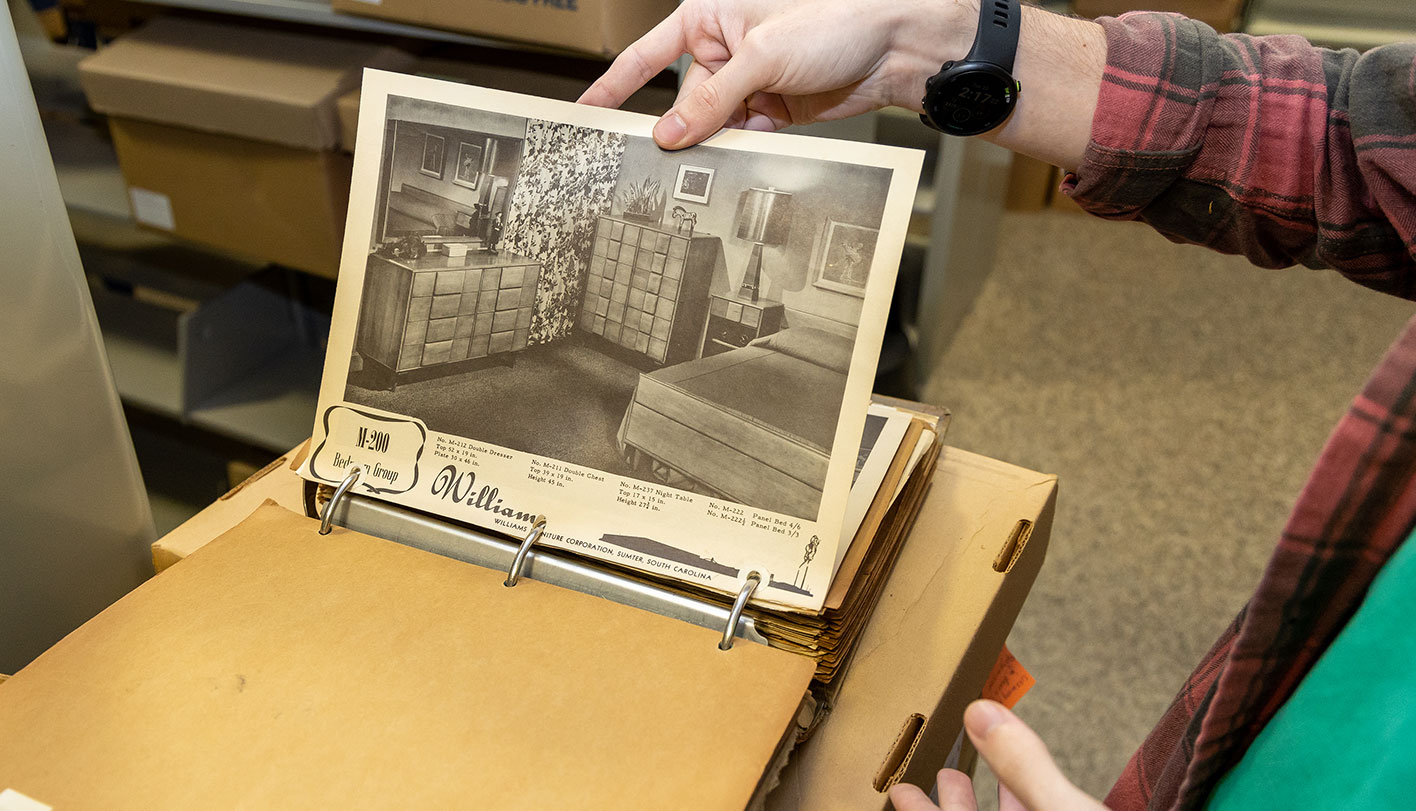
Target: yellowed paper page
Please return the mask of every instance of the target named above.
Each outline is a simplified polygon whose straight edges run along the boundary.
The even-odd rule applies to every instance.
[[[696,148],[667,154],[651,142],[651,117],[370,70],[362,90],[354,179],[327,359],[311,453],[301,474],[333,485],[357,467],[365,472],[355,491],[513,534],[524,532],[538,513],[549,519],[543,543],[730,593],[754,570],[763,577],[755,602],[818,609],[830,582],[894,281],[918,178],[921,153],[874,145],[753,132],[727,131]]]

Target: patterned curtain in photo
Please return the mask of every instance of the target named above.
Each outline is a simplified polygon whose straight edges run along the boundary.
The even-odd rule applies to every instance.
[[[524,152],[500,247],[535,259],[542,264],[535,313],[530,329],[530,344],[545,343],[568,336],[573,328],[591,253],[597,216],[609,213],[626,141],[625,135],[533,119],[528,122]]]

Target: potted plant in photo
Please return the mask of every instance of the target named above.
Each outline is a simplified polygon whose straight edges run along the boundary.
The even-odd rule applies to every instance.
[[[623,217],[628,220],[645,224],[656,225],[660,222],[665,204],[665,195],[658,180],[646,178],[641,184],[632,184],[622,193],[621,198],[624,206]]]

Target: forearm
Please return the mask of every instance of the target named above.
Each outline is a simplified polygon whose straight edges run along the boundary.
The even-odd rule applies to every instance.
[[[1054,14],[1035,7],[1024,6],[1013,74],[1021,86],[1016,108],[1004,126],[984,137],[1005,147],[1070,170],[1080,165],[1088,143],[1106,58],[1106,38],[1101,26],[1093,22]],[[902,22],[893,48],[897,103],[919,113],[926,80],[940,69],[943,62],[962,59],[968,51],[977,28],[978,0],[945,0],[949,8],[940,14],[938,0],[933,1],[934,14]]]

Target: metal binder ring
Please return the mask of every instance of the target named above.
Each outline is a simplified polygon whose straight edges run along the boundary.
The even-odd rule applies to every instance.
[[[718,645],[719,649],[726,651],[733,647],[735,640],[737,627],[749,599],[756,588],[760,585],[761,577],[758,572],[752,571],[748,575],[732,606],[723,635],[722,641]]]
[[[327,535],[331,532],[333,512],[337,504],[357,481],[363,472],[363,468],[355,465],[337,487],[321,513],[321,522],[319,534]]]
[[[519,581],[526,558],[531,548],[540,538],[546,528],[546,519],[544,515],[537,515],[532,525],[521,544],[509,569],[504,585],[508,587],[514,587]]]

